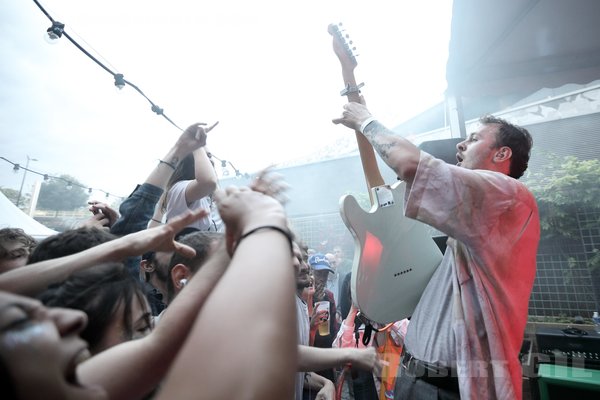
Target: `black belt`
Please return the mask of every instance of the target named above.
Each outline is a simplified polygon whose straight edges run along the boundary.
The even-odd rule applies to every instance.
[[[406,375],[422,380],[439,388],[458,393],[459,391],[459,384],[457,375],[455,369],[450,368],[428,363],[418,359],[408,352],[403,350],[401,361],[402,368],[405,370]]]

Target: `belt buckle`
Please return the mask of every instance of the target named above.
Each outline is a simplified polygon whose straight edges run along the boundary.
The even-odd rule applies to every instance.
[[[411,371],[411,367],[415,361],[415,358],[409,353],[405,353],[405,356],[408,356],[408,359],[405,364],[404,362],[403,364],[405,368],[408,373],[412,373],[414,375],[414,371],[412,372]]]

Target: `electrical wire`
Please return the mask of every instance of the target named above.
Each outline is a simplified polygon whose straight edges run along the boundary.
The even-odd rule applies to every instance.
[[[116,79],[118,74],[123,82],[131,87],[135,90],[149,102],[151,106],[151,110],[158,115],[163,117],[170,123],[179,130],[182,131],[184,130],[180,127],[164,113],[164,109],[160,107],[155,103],[136,85],[130,81],[123,78],[122,74],[115,73],[111,69],[101,62],[82,46],[65,31],[63,26],[61,30],[62,34],[75,46],[98,65]],[[38,7],[54,25],[57,22],[51,16],[43,7],[38,0],[33,0]],[[236,177],[247,177],[249,174],[243,174],[229,161],[225,161],[234,171]],[[218,161],[224,161],[213,155]]]

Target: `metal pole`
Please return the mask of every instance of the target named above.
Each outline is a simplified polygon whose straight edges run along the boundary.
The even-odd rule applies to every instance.
[[[29,162],[32,161],[38,161],[38,160],[34,158],[30,158],[27,154],[27,160],[23,176],[18,195],[16,203],[17,208],[18,207],[20,202],[21,197],[24,184],[25,180],[28,170]]]

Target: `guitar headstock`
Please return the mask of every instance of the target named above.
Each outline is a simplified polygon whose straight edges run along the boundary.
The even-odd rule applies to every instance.
[[[337,24],[330,24],[328,27],[328,31],[332,38],[334,51],[342,66],[343,70],[352,71],[357,67],[357,61],[355,52],[356,48],[353,46],[353,42],[349,39],[349,35],[345,33],[345,31],[342,27],[342,23]]]

